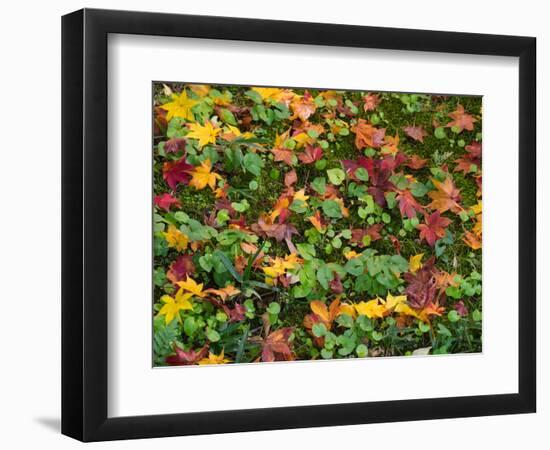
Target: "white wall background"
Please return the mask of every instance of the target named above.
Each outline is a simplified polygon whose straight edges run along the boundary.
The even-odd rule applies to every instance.
[[[4,3],[0,17],[1,77],[2,82],[0,191],[3,212],[0,223],[0,299],[2,303],[0,327],[0,445],[9,449],[40,447],[62,449],[77,448],[83,445],[59,434],[60,392],[60,15],[82,7],[108,8],[327,22],[536,36],[538,40],[539,245],[538,268],[539,279],[544,279],[550,265],[542,256],[550,250],[550,239],[542,232],[550,220],[542,199],[549,197],[550,182],[542,180],[543,168],[550,167],[550,156],[542,151],[545,139],[543,108],[550,106],[550,94],[546,90],[550,77],[550,34],[544,2],[529,0],[519,2],[503,1],[496,3],[467,0],[445,7],[446,2],[434,1],[389,0],[385,2],[361,2],[350,0],[303,2],[280,0],[276,2],[211,0],[207,2],[187,2],[167,0],[161,3],[136,0],[86,1],[59,1],[44,2],[20,0]],[[550,441],[547,432],[550,415],[550,390],[544,382],[550,374],[550,357],[546,349],[550,342],[550,327],[543,328],[543,320],[550,312],[550,308],[544,300],[550,292],[549,286],[539,282],[539,404],[537,415],[510,416],[251,433],[95,444],[93,448],[148,448],[161,445],[229,449],[260,448],[264,449],[305,446],[321,449],[348,446],[426,449],[443,447],[447,449],[482,448],[545,448]]]

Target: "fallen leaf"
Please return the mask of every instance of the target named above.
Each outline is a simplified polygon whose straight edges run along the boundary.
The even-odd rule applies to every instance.
[[[385,128],[379,129],[376,128],[363,119],[359,119],[357,123],[350,129],[356,134],[355,143],[356,147],[360,150],[366,147],[379,148],[384,142],[385,132]]]
[[[171,282],[175,284],[179,281],[184,280],[189,274],[193,274],[196,269],[194,264],[192,260],[192,255],[179,255],[170,265],[166,275]]]
[[[221,179],[220,175],[214,172],[211,172],[211,163],[209,159],[204,160],[200,166],[194,168],[194,170],[190,172],[192,178],[188,185],[195,187],[198,191],[204,189],[208,185],[213,191],[216,184],[216,180]]]
[[[194,168],[194,167],[186,162],[185,157],[183,157],[176,161],[170,161],[164,162],[163,167],[163,177],[166,182],[174,192],[179,184],[188,184],[191,178],[188,172]]]
[[[364,103],[363,108],[365,112],[371,111],[376,109],[379,104],[380,104],[381,100],[378,94],[372,94],[370,93],[366,95],[363,98]]]
[[[320,146],[314,147],[308,144],[305,149],[302,153],[298,154],[298,158],[302,163],[306,164],[310,164],[321,159],[323,156],[323,152]]]
[[[274,148],[270,150],[273,153],[275,162],[283,162],[288,165],[291,166],[293,165],[293,157],[294,153],[292,150],[284,148]]]
[[[158,207],[165,210],[165,211],[169,211],[172,206],[181,207],[181,204],[179,200],[168,193],[165,193],[161,195],[156,195],[154,199],[154,204]]]
[[[474,128],[474,123],[478,121],[472,116],[466,113],[462,105],[458,104],[456,110],[448,114],[449,117],[454,119],[445,126],[448,127],[456,127],[459,133],[465,129],[471,132]]]
[[[428,134],[424,129],[422,126],[412,126],[410,125],[403,128],[403,129],[407,135],[413,139],[413,140],[418,141],[423,143],[424,141],[424,137],[428,136]]]
[[[221,129],[213,125],[209,120],[204,126],[198,123],[189,124],[189,128],[191,131],[185,136],[189,138],[197,139],[199,142],[199,148],[201,148],[208,144],[215,144],[216,138],[221,131]]]
[[[458,213],[464,209],[457,203],[461,201],[460,190],[455,187],[451,178],[447,177],[443,183],[442,183],[437,180],[432,178],[432,182],[437,190],[428,192],[428,196],[433,200],[428,206],[430,208],[435,209],[441,213],[443,213],[450,209],[453,213]]]
[[[195,100],[188,98],[187,93],[184,89],[180,94],[172,94],[172,101],[164,104],[159,107],[167,111],[166,119],[169,121],[174,117],[178,117],[189,120],[194,120],[194,116],[192,112],[192,107],[199,103]]]
[[[406,216],[410,219],[411,218],[416,217],[416,213],[424,211],[424,207],[417,202],[410,191],[405,190],[401,192],[396,196],[396,200],[398,200],[400,212],[402,217]]]
[[[438,240],[445,236],[445,229],[451,222],[451,220],[447,218],[441,216],[439,211],[436,211],[430,215],[425,214],[425,223],[419,224],[417,228],[420,230],[420,239],[424,239],[432,248]]]

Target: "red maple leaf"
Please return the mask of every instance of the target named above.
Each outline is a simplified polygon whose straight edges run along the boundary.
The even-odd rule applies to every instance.
[[[456,127],[459,133],[465,129],[471,132],[474,128],[474,123],[478,121],[472,116],[466,113],[462,105],[458,104],[456,110],[448,114],[449,117],[454,119],[445,126],[448,127]]]
[[[419,204],[413,196],[410,191],[404,190],[399,193],[396,198],[399,202],[399,206],[400,212],[402,217],[406,216],[410,219],[416,216],[416,212],[421,212],[424,210],[423,206]]]
[[[229,322],[239,322],[245,319],[246,308],[242,305],[236,302],[234,308],[231,308],[223,303],[221,306],[226,314],[229,318]]]
[[[403,129],[407,135],[416,141],[423,142],[425,136],[428,136],[428,134],[424,129],[423,127],[419,126],[414,126],[408,125],[410,126],[403,127]]]
[[[419,224],[417,228],[420,230],[420,238],[425,240],[432,248],[438,240],[445,236],[445,229],[451,222],[449,218],[442,217],[439,211],[436,211],[430,215],[425,214],[425,223]]]
[[[290,166],[292,166],[293,160],[292,162],[293,151],[289,149],[281,148],[274,148],[270,150],[274,155],[275,156],[274,161],[279,162],[283,162]]]
[[[156,195],[154,199],[154,204],[158,207],[166,211],[170,211],[171,206],[181,207],[180,201],[175,197],[168,193],[164,193],[161,195]]]
[[[435,258],[431,257],[416,273],[405,273],[403,276],[405,280],[408,284],[405,290],[405,294],[407,295],[407,300],[410,306],[416,309],[422,309],[427,306],[436,302],[437,290],[437,284],[436,277],[437,271],[434,266]]]
[[[291,224],[283,223],[271,224],[267,223],[263,217],[260,217],[257,223],[252,224],[251,227],[254,232],[263,237],[270,237],[274,238],[279,242],[284,240],[292,253],[297,251],[291,240],[293,234],[298,234],[297,229]]]
[[[297,174],[295,170],[291,170],[285,174],[284,181],[285,186],[288,188],[290,187],[297,182]]]
[[[171,356],[166,357],[165,362],[170,365],[191,365],[196,363],[200,360],[207,356],[208,352],[208,345],[203,346],[199,351],[191,350],[185,351],[174,345],[174,350],[176,354]]]
[[[422,158],[417,155],[411,155],[413,156],[409,156],[407,160],[404,164],[406,166],[410,168],[410,169],[417,170],[422,168],[426,165],[427,161],[428,160]]]
[[[363,97],[364,103],[363,108],[365,112],[371,111],[375,109],[380,104],[381,100],[378,94],[373,94],[369,93]]]
[[[380,232],[383,226],[382,222],[370,226],[365,229],[351,229],[352,237],[350,242],[357,243],[360,247],[364,247],[363,238],[368,235],[371,239],[371,243],[382,238]]]
[[[193,170],[194,166],[191,165],[186,162],[185,157],[183,157],[176,161],[168,161],[164,163],[163,168],[163,178],[174,192],[179,184],[188,184],[191,178],[189,171]]]
[[[481,143],[477,142],[473,142],[473,143],[465,147],[468,153],[461,158],[458,158],[455,162],[457,165],[454,170],[456,172],[460,171],[466,174],[471,173],[473,165],[474,167],[479,168],[481,164],[481,159],[482,147]]]
[[[367,170],[369,177],[369,185],[368,192],[372,195],[376,203],[383,207],[386,205],[385,192],[395,189],[394,184],[389,179],[392,174],[392,170],[395,169],[397,163],[396,160],[398,158],[389,157],[382,160],[378,159],[368,158],[362,156],[357,159],[357,165]]]
[[[309,164],[313,163],[318,160],[320,160],[323,156],[323,152],[320,146],[315,147],[308,144],[305,148],[304,152],[303,152],[298,155],[298,159],[305,164]]]
[[[186,143],[186,139],[179,137],[181,138],[173,138],[166,141],[164,145],[164,149],[166,153],[175,153],[181,150],[184,150],[185,148]]]
[[[196,269],[194,264],[192,260],[192,255],[179,255],[170,265],[166,275],[169,280],[174,284],[178,282],[186,279],[188,275],[195,273]]]
[[[344,291],[340,276],[337,273],[333,272],[334,278],[330,281],[329,286],[332,292],[337,295],[342,294]]]
[[[262,342],[262,351],[261,358],[262,362],[269,362],[285,360],[292,360],[293,356],[291,346],[289,342],[289,339],[293,331],[293,327],[285,327],[277,330],[268,335]]]

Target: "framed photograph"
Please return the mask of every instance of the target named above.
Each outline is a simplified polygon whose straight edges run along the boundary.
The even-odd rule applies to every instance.
[[[309,23],[84,9],[62,17],[62,174],[63,178],[62,259],[62,433],[83,441],[94,441],[536,412],[535,289],[536,240],[535,147],[536,38]]]

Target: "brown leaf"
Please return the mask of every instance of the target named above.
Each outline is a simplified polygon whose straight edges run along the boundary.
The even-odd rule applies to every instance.
[[[169,280],[174,284],[178,282],[186,279],[188,275],[195,273],[196,269],[194,264],[192,260],[192,255],[179,255],[170,265],[166,275]]]
[[[478,121],[472,116],[466,113],[462,105],[458,104],[456,110],[448,114],[453,120],[446,125],[446,127],[456,127],[458,130],[458,132],[462,132],[465,129],[471,132],[474,128],[474,123]]]
[[[297,175],[295,170],[291,170],[285,174],[284,183],[287,188],[291,187],[293,185],[297,182]]]
[[[293,154],[294,154],[292,150],[283,148],[275,148],[271,149],[271,151],[274,155],[275,156],[274,161],[279,162],[283,162],[291,167],[293,163],[292,158]]]
[[[461,201],[460,190],[455,187],[451,178],[447,177],[443,183],[435,179],[431,180],[436,188],[436,190],[428,192],[428,196],[433,200],[428,206],[430,208],[435,209],[441,213],[445,213],[448,209],[455,213],[459,213],[463,209],[458,202]]]
[[[424,129],[422,126],[412,126],[410,125],[403,128],[403,129],[407,135],[416,141],[423,142],[425,136],[428,136],[428,134]]]
[[[356,125],[355,125],[350,129],[356,134],[355,143],[356,147],[360,150],[366,147],[380,148],[384,141],[385,134],[386,128],[378,129],[376,128],[363,119],[359,119]]]
[[[364,103],[363,109],[366,112],[374,110],[380,104],[381,100],[378,94],[373,94],[369,93],[363,97]]]
[[[262,362],[270,362],[284,360],[289,360],[293,359],[292,351],[289,339],[293,331],[293,327],[285,327],[277,330],[268,335],[262,342],[262,353],[261,358]]]

